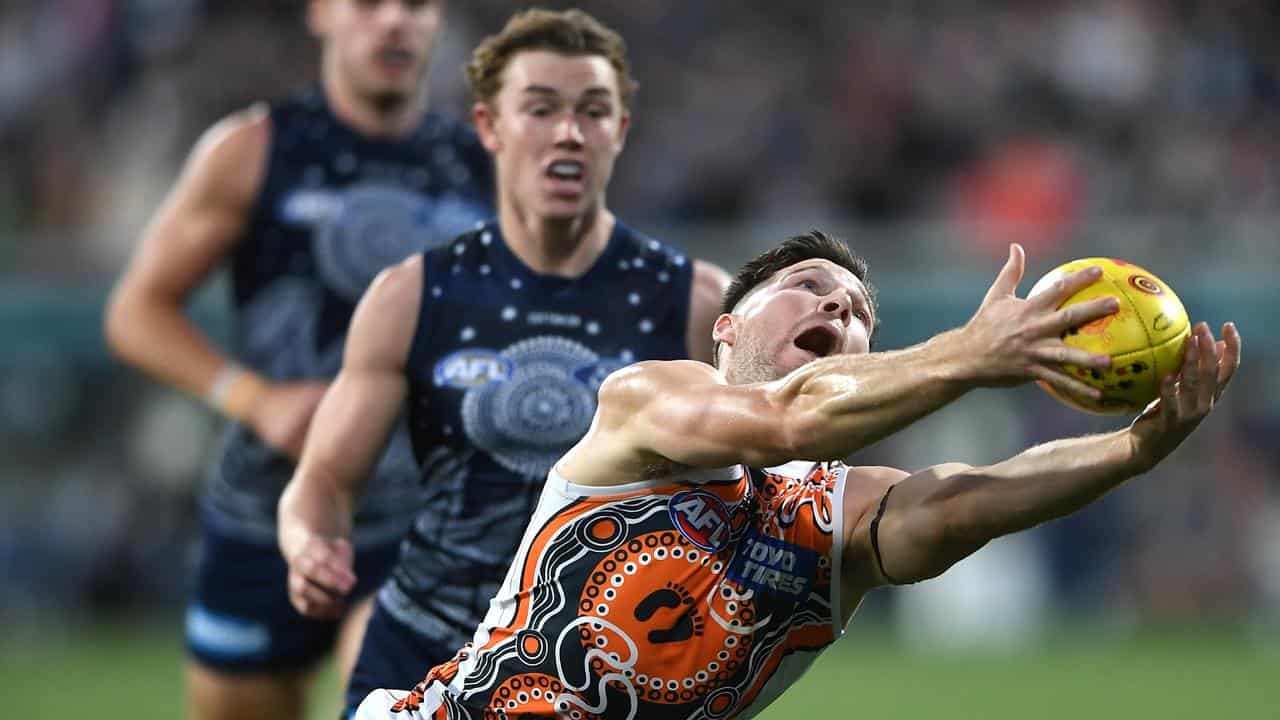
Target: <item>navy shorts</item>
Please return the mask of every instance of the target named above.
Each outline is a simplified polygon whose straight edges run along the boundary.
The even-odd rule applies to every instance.
[[[187,651],[204,666],[228,672],[263,672],[305,669],[324,656],[334,647],[340,622],[307,618],[296,612],[287,595],[287,566],[277,546],[241,541],[204,522],[200,557],[195,573],[193,593],[186,612],[185,633]],[[383,583],[398,555],[398,541],[357,552],[355,566],[358,582],[352,597],[363,597]]]
[[[356,709],[369,693],[379,688],[410,689],[423,679],[430,669],[453,658],[460,647],[445,647],[395,619],[380,603],[376,603],[366,630],[365,638],[348,684],[345,700],[344,719],[353,717]]]

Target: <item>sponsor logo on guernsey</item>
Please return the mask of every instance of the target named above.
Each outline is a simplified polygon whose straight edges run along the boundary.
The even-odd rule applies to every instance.
[[[538,326],[548,326],[566,328],[579,328],[583,323],[582,317],[574,314],[545,311],[528,311],[525,320],[529,325]]]
[[[704,551],[715,552],[727,547],[732,535],[731,516],[723,501],[714,494],[701,490],[689,490],[678,493],[671,498],[668,505],[670,517],[677,530],[691,543]]]
[[[808,593],[814,576],[818,557],[816,551],[752,532],[746,536],[738,547],[738,551],[727,572],[729,578],[746,586],[768,594],[785,594],[803,598]]]
[[[491,383],[505,381],[511,376],[513,367],[511,361],[498,352],[480,348],[468,348],[451,353],[437,362],[433,374],[434,385],[461,389],[471,389],[485,386]]]

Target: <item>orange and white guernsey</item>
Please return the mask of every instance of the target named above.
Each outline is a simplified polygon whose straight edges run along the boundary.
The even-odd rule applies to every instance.
[[[608,487],[587,487],[568,482],[553,469],[504,583],[472,641],[449,662],[434,668],[412,692],[379,690],[369,694],[355,715],[360,719],[556,717],[571,718],[723,718],[754,715],[782,693],[842,631],[839,602],[844,465],[796,461],[760,472],[740,467],[692,471],[659,480]]]

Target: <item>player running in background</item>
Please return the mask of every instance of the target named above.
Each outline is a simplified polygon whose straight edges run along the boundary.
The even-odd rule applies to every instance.
[[[306,613],[321,616],[339,612],[362,575],[350,567],[350,513],[364,491],[364,478],[401,409],[407,405],[413,440],[432,500],[410,530],[391,580],[381,589],[348,693],[351,709],[374,687],[414,683],[423,668],[448,659],[479,623],[515,551],[552,463],[586,432],[595,409],[597,388],[608,373],[638,359],[711,358],[710,334],[727,278],[722,271],[628,228],[606,208],[605,189],[628,132],[634,87],[621,37],[583,12],[534,11],[519,13],[475,50],[468,69],[476,128],[496,164],[499,220],[401,264],[375,281],[356,311],[341,373],[320,406],[299,467],[280,504],[280,545],[290,565],[293,600]]]
[[[1167,457],[1210,412],[1240,362],[1240,337],[1229,323],[1217,344],[1205,324],[1196,326],[1178,376],[1165,379],[1159,401],[1123,431],[1051,442],[987,467],[945,464],[914,473],[883,467],[847,467],[837,461],[970,391],[1042,378],[1067,391],[1098,395],[1055,368],[1061,362],[1097,367],[1111,358],[1070,348],[1058,339],[1063,330],[1115,312],[1115,298],[1102,298],[1055,311],[1061,302],[1098,278],[1096,268],[1074,274],[1029,300],[1015,297],[1025,261],[1017,247],[970,322],[907,350],[867,354],[876,316],[864,264],[841,243],[817,232],[791,239],[748,264],[735,279],[715,327],[719,368],[688,361],[640,363],[614,374],[603,384],[592,430],[554,467],[512,567],[473,640],[452,661],[435,667],[412,692],[376,690],[361,704],[356,718],[578,717],[610,718],[751,716],[779,696],[842,631],[865,594],[874,587],[935,577],[994,538],[1073,512]]]
[[[201,502],[203,544],[186,625],[189,696],[195,718],[301,718],[303,687],[313,663],[339,642],[343,673],[353,660],[370,603],[352,607],[344,622],[304,618],[289,605],[286,567],[274,540],[277,499],[292,472],[315,408],[340,364],[345,334],[357,300],[380,269],[447,240],[491,215],[492,173],[488,157],[468,127],[427,111],[424,76],[442,19],[442,3],[407,0],[310,0],[306,19],[323,43],[319,86],[269,106],[253,106],[214,125],[199,141],[168,198],[156,213],[111,300],[106,319],[106,338],[120,357],[158,379],[205,400],[231,420]],[[354,522],[355,562],[363,581],[352,594],[369,594],[390,568],[400,539],[422,501],[422,490],[405,431],[399,431],[382,458]],[[224,261],[230,268],[237,335],[232,354],[215,348],[184,313],[183,303]]]

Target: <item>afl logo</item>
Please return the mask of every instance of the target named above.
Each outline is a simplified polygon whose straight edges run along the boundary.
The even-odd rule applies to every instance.
[[[490,383],[504,381],[510,377],[512,369],[512,363],[499,353],[484,349],[463,349],[450,354],[441,359],[434,368],[433,378],[435,386],[446,386],[459,389],[468,389],[482,387]]]
[[[1139,274],[1134,274],[1129,276],[1128,280],[1129,284],[1137,290],[1144,293],[1152,295],[1158,295],[1163,294],[1163,289],[1158,283],[1149,277]]]
[[[691,490],[678,493],[670,499],[668,507],[673,526],[691,543],[706,552],[717,552],[728,545],[732,534],[731,519],[728,510],[720,498],[711,493],[700,490]]]

